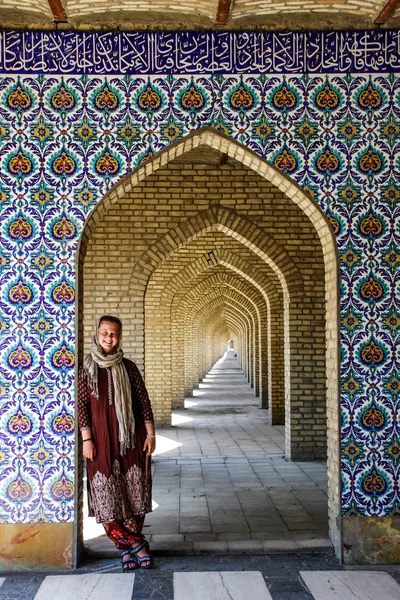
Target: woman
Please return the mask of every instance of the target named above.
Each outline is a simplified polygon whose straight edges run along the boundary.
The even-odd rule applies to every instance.
[[[123,357],[123,352],[120,347],[122,335],[122,323],[117,317],[104,316],[98,321],[93,345],[79,373],[78,394],[78,416],[83,442],[83,454],[87,461],[88,479],[90,484],[91,502],[97,522],[103,524],[107,535],[121,552],[123,572],[127,572],[139,568],[149,569],[153,567],[153,559],[149,551],[149,547],[142,533],[145,515],[151,511],[151,455],[155,449],[155,432],[153,415],[149,398],[141,374],[133,362]]]

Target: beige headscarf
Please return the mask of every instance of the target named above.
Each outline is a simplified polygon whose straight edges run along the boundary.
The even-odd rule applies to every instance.
[[[122,336],[122,325],[120,326],[119,335],[119,344],[116,353],[105,356],[99,342],[98,332],[99,334],[100,318],[96,326],[96,332],[93,340],[94,344],[91,348],[90,352],[86,357],[83,365],[90,388],[91,387],[96,398],[99,399],[98,380],[98,367],[105,368],[111,368],[115,396],[114,400],[119,429],[120,454],[124,455],[128,448],[133,448],[135,445],[135,421],[132,406],[132,400],[131,383],[127,371],[123,362],[123,350],[120,348]]]

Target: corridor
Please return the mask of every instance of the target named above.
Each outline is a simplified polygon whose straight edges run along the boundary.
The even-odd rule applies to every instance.
[[[192,398],[185,399],[185,409],[174,411],[172,427],[157,429],[157,448],[153,461],[153,512],[146,517],[144,534],[151,541],[153,550],[188,553],[213,552],[256,552],[272,550],[291,551],[313,549],[329,551],[326,484],[326,465],[322,462],[287,462],[284,458],[284,426],[270,426],[268,411],[258,408],[259,403],[248,384],[233,351],[228,351],[214,366],[195,390]],[[100,526],[93,523],[94,519],[85,518],[85,546],[92,551],[110,554],[116,552]]]

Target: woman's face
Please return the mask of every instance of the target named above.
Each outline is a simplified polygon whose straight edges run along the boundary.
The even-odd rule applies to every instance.
[[[119,341],[119,325],[116,323],[106,321],[102,321],[99,327],[98,337],[99,339],[99,343],[105,355],[114,353],[117,349]]]

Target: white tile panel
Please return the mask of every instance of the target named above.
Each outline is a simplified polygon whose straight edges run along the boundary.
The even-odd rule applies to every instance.
[[[400,598],[400,587],[394,579],[386,572],[372,571],[303,571],[299,573],[315,600],[399,600]]]
[[[81,575],[69,575],[47,576],[43,581],[35,597],[35,600],[112,600],[118,598],[118,600],[131,600],[134,583],[135,573],[107,574],[96,574],[92,573]]]
[[[273,600],[267,588],[262,573],[257,571],[251,572],[230,571],[232,572],[174,572],[174,600],[249,600],[249,598],[260,600]]]

